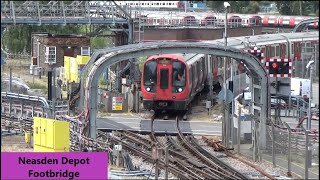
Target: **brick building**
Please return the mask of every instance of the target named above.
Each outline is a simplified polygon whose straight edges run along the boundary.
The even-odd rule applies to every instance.
[[[31,38],[32,44],[32,56],[31,65],[36,68],[41,68],[45,73],[50,67],[49,63],[54,67],[59,67],[64,66],[64,56],[68,56],[75,57],[78,55],[90,55],[90,38],[85,36],[75,35],[56,35],[48,33],[33,33]]]

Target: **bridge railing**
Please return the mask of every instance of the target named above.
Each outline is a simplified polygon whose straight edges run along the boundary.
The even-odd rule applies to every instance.
[[[116,24],[119,19],[125,20],[128,18],[124,12],[119,9],[121,8],[129,14],[131,13],[129,7],[121,6],[117,6],[111,1],[99,1],[95,3],[88,1],[1,1],[1,18],[3,22],[0,24],[8,23],[17,24],[22,23],[28,24],[28,21],[41,24],[41,22],[49,19],[62,20],[55,23],[60,23],[62,22],[67,23],[67,21],[78,19],[85,19],[89,21],[81,23],[95,23],[91,21],[93,21],[96,19],[103,20],[107,20],[110,24],[112,19]],[[17,20],[24,20],[27,22],[19,21],[17,22]],[[49,23],[54,24],[54,21]]]

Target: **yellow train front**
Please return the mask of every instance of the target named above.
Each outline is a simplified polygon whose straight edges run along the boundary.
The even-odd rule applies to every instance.
[[[148,58],[144,64],[141,83],[144,109],[152,110],[187,110],[188,106],[193,99],[195,95],[203,89],[207,78],[207,63],[205,60],[205,55],[199,54],[163,54],[161,55],[155,55]]]

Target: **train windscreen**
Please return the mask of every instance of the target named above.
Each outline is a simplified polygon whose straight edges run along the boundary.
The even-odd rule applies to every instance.
[[[184,87],[186,82],[186,68],[185,64],[184,64],[180,62],[173,62],[172,69],[173,74],[171,75],[173,75],[172,80],[174,88],[175,87]]]
[[[155,60],[151,60],[153,61],[149,61],[145,64],[144,71],[144,85],[148,86],[155,85],[156,85],[157,81],[157,64]]]
[[[169,70],[167,69],[161,69],[160,72],[161,79],[160,80],[160,88],[162,89],[166,89],[168,88],[169,80]]]

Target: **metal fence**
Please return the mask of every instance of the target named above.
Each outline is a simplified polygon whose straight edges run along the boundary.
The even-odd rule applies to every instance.
[[[274,123],[274,119],[268,121],[271,123],[266,125],[266,144],[265,148],[260,148],[259,135],[260,119],[249,115],[246,120],[242,119],[237,122],[234,121],[236,129],[233,134],[240,135],[240,143],[238,143],[237,136],[234,137],[236,141],[235,148],[238,153],[255,161],[265,160],[273,163],[273,167],[281,167],[287,169],[289,175],[295,173],[306,179],[309,178],[317,178],[319,175],[318,165],[319,167],[319,132],[315,131],[305,130],[303,127],[301,128],[290,127],[286,122],[278,125]],[[240,133],[237,131],[238,123],[240,123]]]

